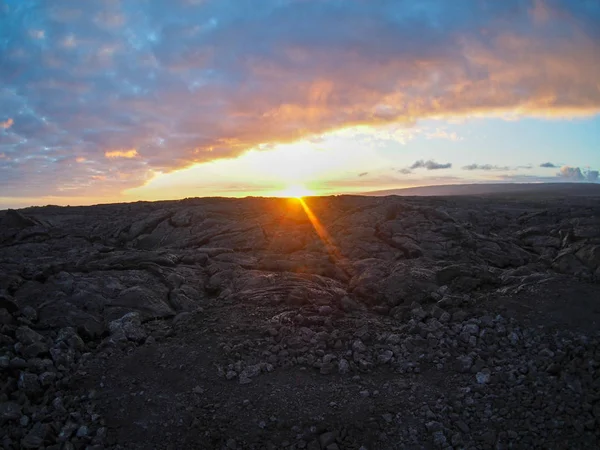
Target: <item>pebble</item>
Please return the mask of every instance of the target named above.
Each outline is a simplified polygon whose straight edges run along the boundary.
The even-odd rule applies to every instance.
[[[22,440],[21,443],[21,447],[25,449],[37,449],[41,447],[44,441],[47,434],[47,426],[39,422],[37,422]]]
[[[319,436],[319,442],[321,446],[321,448],[325,448],[330,445],[334,443],[337,436],[337,433],[331,432],[327,432],[322,434]]]
[[[240,374],[239,380],[239,384],[241,385],[245,385],[251,383],[252,381],[251,379],[245,376],[242,375],[244,374]]]
[[[350,371],[350,367],[349,362],[345,359],[342,358],[338,363],[338,370],[340,374],[346,374]]]
[[[439,446],[443,446],[447,444],[447,439],[443,432],[444,431],[435,431],[433,434],[433,441],[435,445]]]
[[[385,350],[383,353],[379,354],[378,359],[379,363],[382,364],[387,364],[392,360],[394,353],[390,350]]]
[[[386,413],[387,414],[383,414],[382,417],[385,422],[389,424],[392,423],[393,419],[393,418],[392,414]]]
[[[322,316],[326,316],[330,315],[333,311],[333,310],[330,306],[324,305],[326,306],[320,306],[318,310],[319,314]]]
[[[476,376],[476,380],[478,384],[486,384],[490,382],[491,378],[491,374],[488,372],[483,371],[481,372],[477,372]]]
[[[0,417],[3,421],[16,420],[21,417],[21,407],[18,403],[12,402],[5,402],[0,404]]]

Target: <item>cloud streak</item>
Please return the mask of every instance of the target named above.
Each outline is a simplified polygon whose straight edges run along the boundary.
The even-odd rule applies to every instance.
[[[535,116],[572,116],[593,114],[600,110],[600,90],[596,79],[600,69],[600,12],[593,2],[550,0],[544,3],[510,0],[504,2],[431,0],[418,7],[415,2],[389,0],[332,2],[292,0],[241,1],[237,0],[156,0],[140,5],[133,1],[27,0],[0,3],[0,117],[6,118],[0,140],[0,189],[28,197],[43,194],[115,192],[144,183],[155,172],[170,172],[198,162],[234,157],[259,144],[284,142],[352,125],[413,124],[420,119],[466,115],[495,115],[507,112]],[[137,157],[118,155],[116,149],[137,149]],[[442,133],[439,137],[456,140],[456,135]]]
[[[422,160],[418,160],[410,166],[411,170],[417,169],[424,168],[428,170],[433,170],[448,169],[452,167],[452,163],[438,163],[432,160],[428,160],[426,161]]]
[[[507,170],[510,170],[510,167],[506,166],[501,166],[486,164],[471,164],[462,167],[463,170],[472,171],[480,170],[485,171]]]

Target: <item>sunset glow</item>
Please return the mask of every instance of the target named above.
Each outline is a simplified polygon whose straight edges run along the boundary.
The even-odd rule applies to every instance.
[[[0,39],[4,70],[0,71],[0,207],[50,203],[69,204],[168,199],[201,196],[233,196],[326,195],[441,184],[503,182],[598,182],[600,165],[600,33],[600,10],[597,2],[550,0],[451,2],[443,0],[394,2],[266,0],[262,2],[158,0],[142,7],[133,2],[0,1]]]
[[[295,198],[300,199],[306,196],[314,195],[314,193],[305,187],[301,185],[292,185],[279,192],[277,196]]]

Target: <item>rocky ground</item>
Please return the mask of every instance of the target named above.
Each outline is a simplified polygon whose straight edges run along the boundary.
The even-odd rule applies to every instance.
[[[187,199],[182,201],[77,207],[49,207],[0,212],[0,443],[6,449],[406,449],[600,448],[600,197],[458,197],[434,198],[342,196],[306,199],[305,207],[296,199]]]

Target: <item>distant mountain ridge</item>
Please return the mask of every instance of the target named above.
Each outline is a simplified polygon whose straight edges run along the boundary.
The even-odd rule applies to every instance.
[[[591,196],[600,195],[600,184],[594,183],[482,183],[480,184],[471,184],[439,185],[393,189],[365,192],[361,195],[374,196],[387,196],[391,195],[408,196],[467,196],[521,194],[564,195]]]

